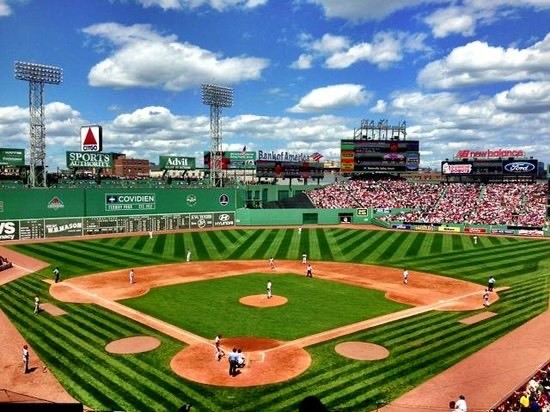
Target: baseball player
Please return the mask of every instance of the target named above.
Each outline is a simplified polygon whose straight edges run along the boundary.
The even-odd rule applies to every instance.
[[[148,231],[149,237],[151,240],[153,237],[153,231],[151,230]]]
[[[190,249],[187,250],[186,261],[189,262],[190,262],[192,257],[192,254]]]
[[[272,284],[271,280],[268,280],[266,289],[267,291],[267,297],[269,300],[272,296]]]
[[[55,283],[58,283],[60,280],[60,272],[57,266],[53,271]]]
[[[306,269],[306,277],[308,277],[312,278],[313,276],[313,270],[311,264],[308,264],[307,268]]]
[[[494,277],[492,276],[491,276],[488,281],[487,291],[492,292],[494,288],[495,282],[496,282]]]
[[[301,235],[302,231],[302,227],[300,226],[298,229],[298,234]]]
[[[34,312],[35,314],[40,312],[40,300],[38,295],[36,295],[34,299]]]
[[[306,264],[307,262],[307,255],[308,254],[304,253],[302,255],[302,264]]]
[[[135,283],[135,273],[133,269],[131,269],[129,273],[129,283],[131,284]]]
[[[476,235],[474,235],[473,238],[474,245],[477,245],[478,241],[478,236]]]
[[[489,292],[487,288],[486,288],[482,296],[483,304],[484,307],[488,307],[489,305]]]
[[[28,345],[24,344],[23,347],[22,351],[23,369],[23,370],[26,375],[29,371],[29,357]]]
[[[408,281],[409,273],[407,269],[404,269],[403,276],[403,283],[406,287],[408,285]]]
[[[269,263],[272,270],[276,269],[275,268],[274,258],[272,257],[269,259]]]

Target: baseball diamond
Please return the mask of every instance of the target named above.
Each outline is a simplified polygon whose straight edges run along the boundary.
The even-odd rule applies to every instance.
[[[371,410],[388,403],[547,310],[550,243],[533,239],[481,236],[475,246],[468,235],[390,231],[349,225],[332,227],[304,226],[300,234],[295,227],[207,229],[157,233],[152,239],[145,233],[47,242],[10,244],[1,255],[11,256],[17,265],[22,253],[49,265],[1,286],[0,306],[47,368],[74,399],[95,410],[175,410],[186,401],[199,411],[280,411],[295,410],[306,394],[318,396],[332,410]],[[250,364],[234,377],[227,376],[227,359],[215,361],[213,339],[218,332],[223,334],[222,347],[226,350],[241,344]],[[158,348],[137,354],[113,354],[104,349],[112,342],[140,335],[159,340]],[[353,359],[340,355],[335,346],[353,342],[382,346],[390,355],[376,360]],[[250,306],[239,303],[240,298],[264,293],[267,278],[273,281],[275,293],[288,299],[286,303],[272,307]],[[485,311],[480,299],[490,272],[499,281],[489,309],[496,315],[478,322],[466,323],[460,321]],[[59,317],[44,313],[33,316],[29,304],[35,294],[40,294],[42,302],[52,304],[67,313]],[[300,260],[304,250],[315,267],[315,278],[306,280]],[[52,282],[52,267],[58,267],[64,277],[61,283]],[[127,274],[130,267],[136,271],[136,283],[129,286]],[[405,266],[410,274],[408,287],[402,285],[402,271]],[[278,262],[276,270],[267,269],[265,263],[271,256]],[[186,262],[186,250],[193,250],[193,262]],[[329,309],[332,302],[338,309]]]

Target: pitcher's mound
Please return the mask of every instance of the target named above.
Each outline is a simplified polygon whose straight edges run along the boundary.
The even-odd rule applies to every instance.
[[[308,352],[301,348],[293,346],[284,346],[284,342],[270,339],[244,337],[223,339],[221,346],[225,352],[225,356],[220,361],[216,361],[214,344],[203,344],[191,345],[177,354],[171,361],[171,366],[175,373],[184,378],[200,383],[219,386],[234,387],[246,387],[263,385],[282,382],[297,376],[306,370],[311,365],[311,358]],[[229,367],[228,356],[233,348],[241,348],[246,357],[246,367],[238,369],[237,376],[229,376]]]
[[[110,342],[107,346],[106,344],[105,350],[110,353],[121,354],[131,354],[145,352],[155,349],[159,346],[161,342],[156,338],[152,337],[144,336],[137,336],[133,337],[125,338]]]
[[[268,299],[266,295],[251,295],[243,297],[239,300],[240,303],[248,306],[263,307],[273,307],[282,305],[286,304],[288,300],[286,297],[275,295]]]
[[[335,350],[336,352],[345,357],[357,360],[378,360],[383,359],[389,356],[389,351],[382,346],[374,344],[361,342],[344,342],[336,345]]]

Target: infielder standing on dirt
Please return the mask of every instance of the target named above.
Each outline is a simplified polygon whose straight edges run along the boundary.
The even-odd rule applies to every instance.
[[[307,262],[307,254],[304,252],[302,255],[302,264],[306,264]]]
[[[275,265],[274,258],[272,257],[269,260],[269,262],[271,269],[275,270],[273,269],[275,269]]]
[[[403,283],[406,287],[408,285],[408,281],[409,273],[407,269],[404,269],[403,276]]]
[[[313,276],[313,270],[311,264],[308,264],[307,268],[306,269],[306,277],[312,278]]]
[[[131,284],[135,283],[135,273],[133,269],[131,269],[129,273],[129,283]]]
[[[29,358],[30,358],[28,349],[28,345],[24,344],[26,345],[23,345],[22,353],[23,367],[23,371],[26,375],[29,371]]]

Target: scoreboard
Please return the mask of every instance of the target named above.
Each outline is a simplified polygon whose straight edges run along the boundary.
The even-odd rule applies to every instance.
[[[417,171],[419,167],[420,156],[419,153],[419,141],[415,140],[341,140],[341,172],[396,172]]]
[[[277,178],[305,178],[322,179],[324,176],[324,165],[318,162],[301,161],[303,162],[291,161],[279,161],[257,160],[256,163],[256,177]]]

